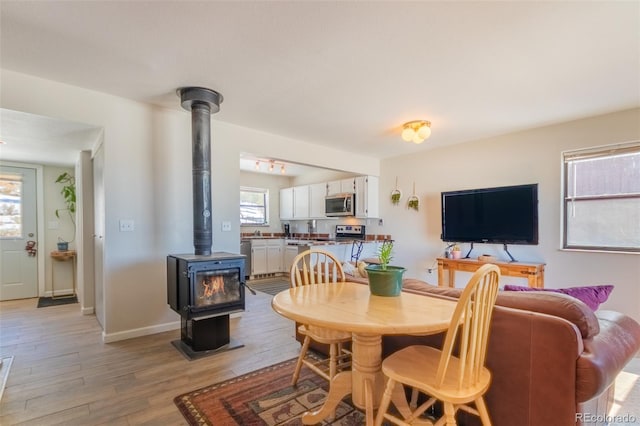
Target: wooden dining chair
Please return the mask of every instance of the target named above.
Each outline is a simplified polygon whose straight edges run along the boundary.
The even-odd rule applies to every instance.
[[[490,419],[483,397],[490,385],[491,375],[488,369],[484,366],[485,362],[491,317],[497,296],[500,273],[499,268],[492,264],[485,264],[475,272],[460,296],[449,327],[442,350],[422,345],[409,346],[394,353],[382,362],[382,371],[388,379],[375,423],[380,426],[384,418],[398,425],[409,425],[437,401],[442,401],[444,405],[444,414],[435,424],[456,425],[455,414],[458,409],[470,412],[480,417],[483,425],[490,425]],[[392,397],[397,398],[405,398],[402,383],[429,396],[428,400],[402,419],[387,412]],[[454,347],[459,349],[458,357],[453,355]],[[472,401],[476,407],[469,406]]]
[[[297,383],[302,365],[305,365],[325,379],[330,380],[340,371],[350,367],[350,352],[342,347],[344,343],[351,342],[351,333],[342,331],[328,329],[316,326],[303,324],[298,327],[298,332],[305,336],[301,350],[295,369],[292,381],[292,386]],[[345,275],[339,260],[328,251],[314,249],[302,252],[295,257],[290,272],[290,278],[291,288],[305,285],[329,285],[333,283],[345,281]],[[325,360],[314,360],[306,356],[312,340],[329,345],[329,358]]]

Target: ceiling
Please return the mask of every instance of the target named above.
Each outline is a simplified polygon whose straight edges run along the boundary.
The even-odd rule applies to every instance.
[[[259,1],[227,2],[139,1],[31,2],[3,0],[0,4],[1,68],[179,110],[176,88],[189,85],[207,87],[223,93],[224,101],[215,119],[297,139],[382,158],[409,154],[440,146],[455,144],[541,126],[640,106],[640,2],[436,2],[281,2]],[[401,123],[417,119],[432,121],[432,137],[420,145],[400,140]],[[2,138],[10,139],[12,131],[3,120]]]

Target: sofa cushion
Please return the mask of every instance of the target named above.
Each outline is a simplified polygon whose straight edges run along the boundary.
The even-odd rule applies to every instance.
[[[595,314],[586,304],[575,298],[561,293],[549,292],[522,292],[500,291],[496,301],[496,305],[551,315],[562,318],[572,323],[578,328],[583,339],[589,338],[598,334],[600,330],[598,320]],[[437,287],[423,284],[418,290],[408,290],[415,293],[430,294],[454,298],[459,298],[463,288]]]
[[[598,309],[599,305],[607,300],[610,294],[613,289],[613,285],[601,285],[593,286],[573,287],[557,289],[553,289],[549,288],[545,289],[532,288],[524,286],[510,285],[504,285],[504,291],[546,291],[566,294],[582,301],[594,311]]]

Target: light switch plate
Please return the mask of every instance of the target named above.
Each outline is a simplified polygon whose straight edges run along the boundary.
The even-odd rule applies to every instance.
[[[231,231],[231,222],[229,221],[223,221],[222,224],[222,231],[226,232]]]
[[[128,219],[122,219],[120,220],[119,221],[119,228],[120,232],[133,232],[135,228],[134,224],[134,220]]]

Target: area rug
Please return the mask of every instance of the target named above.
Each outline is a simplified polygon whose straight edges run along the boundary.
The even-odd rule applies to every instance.
[[[74,303],[78,303],[77,296],[72,296],[70,297],[58,297],[54,298],[50,297],[39,297],[38,302],[37,308],[53,306],[70,304]]]
[[[296,358],[287,361],[271,366],[176,397],[174,402],[190,425],[204,425],[219,426],[238,425],[265,426],[285,425],[289,426],[302,425],[301,416],[306,412],[322,405],[328,392],[328,382],[304,367],[296,387],[290,386]],[[352,406],[349,398],[345,398],[339,405],[333,422],[323,422],[322,425],[364,425],[364,414]]]
[[[249,286],[254,290],[269,294],[273,296],[284,290],[289,289],[290,285],[289,280],[280,279],[248,282]]]

